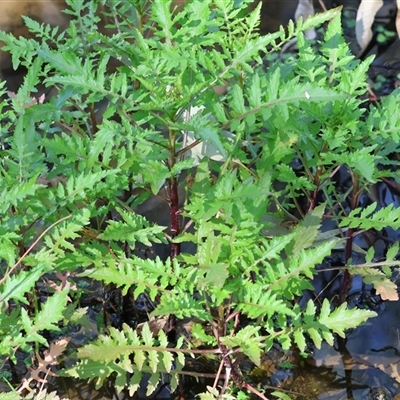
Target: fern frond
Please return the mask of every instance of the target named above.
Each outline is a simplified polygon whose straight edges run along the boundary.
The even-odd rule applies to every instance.
[[[59,292],[55,292],[51,297],[50,295],[40,311],[38,311],[33,320],[30,319],[25,309],[21,309],[21,324],[25,332],[28,339],[27,340],[31,342],[37,342],[45,345],[47,343],[47,339],[42,336],[39,332],[46,330],[53,331],[59,331],[60,329],[57,323],[63,319],[63,312],[67,304],[69,288],[67,287]]]
[[[315,270],[315,266],[322,262],[325,257],[329,255],[338,241],[331,240],[313,248],[300,250],[298,254],[294,254],[285,262],[281,261],[265,271],[266,276],[268,279],[268,285],[263,289],[281,293],[285,293],[285,297],[289,299],[296,295],[301,295],[303,290],[313,288],[307,279],[298,279],[302,275],[312,279]]]
[[[67,240],[69,239],[72,241],[77,238],[81,236],[81,232],[85,226],[89,224],[90,213],[88,209],[83,209],[76,213],[75,213],[73,218],[69,220],[63,222],[52,229],[51,234],[44,237],[44,242],[52,252],[60,256],[64,256],[64,250],[69,250],[73,252],[75,251],[76,243],[71,242]]]
[[[349,215],[341,219],[339,226],[344,227],[364,229],[375,229],[379,231],[387,227],[390,227],[394,229],[400,229],[400,208],[395,208],[393,203],[377,211],[376,212],[377,204],[376,202],[364,208],[357,208],[351,211]]]
[[[44,40],[49,41],[54,43],[62,40],[64,33],[62,32],[58,35],[59,28],[58,26],[52,27],[48,24],[41,24],[27,16],[22,16],[22,20],[23,19],[30,32],[35,33],[36,35]]]
[[[148,220],[143,216],[117,208],[116,210],[121,216],[124,221],[117,221],[111,220],[103,233],[98,236],[98,238],[103,240],[128,241],[133,250],[137,241],[151,247],[152,243],[168,243],[163,233],[166,227],[155,225],[151,226]]]
[[[191,293],[186,290],[177,287],[175,290],[166,292],[161,296],[160,303],[152,313],[151,316],[166,315],[172,314],[181,319],[186,318],[194,318],[203,321],[211,321],[211,316],[204,305],[204,301],[196,300]]]
[[[148,259],[144,260],[134,255],[129,259],[120,254],[118,259],[109,253],[103,253],[97,250],[91,249],[89,253],[104,254],[102,259],[95,258],[95,268],[88,268],[79,275],[90,277],[94,279],[102,281],[108,284],[112,283],[122,288],[122,293],[125,295],[130,287],[135,286],[134,294],[135,298],[140,294],[146,292],[152,300],[160,293],[165,291],[168,286],[183,287],[189,294],[193,293],[196,273],[196,267],[181,267],[175,259],[171,266],[170,259],[164,262],[158,257],[154,260]],[[83,254],[82,258],[76,257],[87,265],[91,265],[93,262],[89,255]]]
[[[32,289],[35,284],[39,279],[45,269],[45,264],[40,264],[36,266],[36,267],[29,271],[20,271],[17,275],[13,275],[0,284],[0,309],[4,309],[5,305],[11,300],[19,301],[25,304],[29,304],[25,296],[26,293],[30,293]]]
[[[370,318],[377,316],[376,312],[368,310],[354,309],[347,309],[347,303],[344,303],[332,311],[329,301],[325,299],[322,306],[318,320],[318,322],[325,326],[333,332],[338,334],[339,336],[344,337],[345,335],[344,331],[348,329],[354,328],[358,326]]]
[[[234,336],[225,336],[220,338],[221,343],[232,349],[237,347],[241,349],[246,356],[256,365],[260,365],[261,353],[264,347],[262,339],[259,335],[260,326],[248,326],[238,331]]]
[[[332,310],[328,299],[324,299],[321,309],[318,316],[316,307],[313,301],[309,300],[306,310],[302,312],[297,304],[295,307],[296,318],[293,319],[292,327],[276,333],[272,334],[272,337],[276,338],[282,345],[284,349],[289,349],[293,340],[303,353],[306,349],[306,334],[310,337],[316,347],[320,348],[323,340],[327,341],[332,347],[334,343],[334,337],[332,333],[335,333],[342,337],[345,337],[345,331],[357,327],[368,319],[377,316],[375,312],[368,310],[354,309],[348,309],[346,302]]]
[[[0,195],[0,213],[6,215],[9,210],[10,205],[16,205],[30,197],[35,195],[37,191],[41,186],[36,184],[36,176],[25,182],[14,183],[12,187],[7,188],[7,183],[3,180],[2,182],[4,185]]]
[[[275,314],[280,314],[290,316],[295,316],[294,312],[286,302],[275,293],[269,290],[266,290],[264,285],[259,283],[254,283],[247,282],[242,289],[243,299],[238,305],[238,309],[247,315],[251,318],[257,318],[261,317],[270,318]]]
[[[107,336],[102,335],[94,342],[78,349],[78,355],[81,360],[77,365],[65,371],[63,375],[86,379],[98,378],[95,386],[100,387],[108,376],[116,374],[118,391],[121,391],[124,387],[128,388],[132,396],[137,389],[145,374],[150,374],[147,389],[148,396],[154,392],[162,378],[162,374],[176,374],[181,372],[185,362],[184,353],[181,351],[183,340],[179,340],[175,347],[168,347],[168,339],[162,330],[156,335],[151,332],[149,325],[145,323],[140,334],[124,323],[122,332],[111,327]],[[132,378],[128,378],[128,374],[133,374]]]

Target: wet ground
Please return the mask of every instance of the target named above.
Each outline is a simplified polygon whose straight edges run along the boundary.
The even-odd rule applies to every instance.
[[[337,341],[334,348],[324,344],[320,350],[314,349],[309,358],[303,359],[282,352],[277,348],[266,354],[260,367],[248,366],[250,380],[267,390],[271,388],[279,388],[293,399],[316,400],[400,400],[400,302],[385,302],[378,305],[379,315],[363,326],[350,333],[345,340]],[[64,396],[71,400],[96,399],[114,399],[125,400],[130,398],[126,393],[116,394],[112,385],[95,391],[94,383],[89,384],[78,380],[56,378],[51,386],[60,396]],[[199,383],[189,377],[184,385],[185,400],[195,399],[197,394],[204,390],[205,385],[210,383],[203,379]],[[172,399],[176,397],[170,393],[168,385],[164,385],[150,399]],[[146,399],[144,386],[134,398],[139,399]],[[76,340],[81,340],[85,336],[79,331]]]

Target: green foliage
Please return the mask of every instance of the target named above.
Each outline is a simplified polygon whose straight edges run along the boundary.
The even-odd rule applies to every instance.
[[[340,224],[342,227],[347,226],[351,228],[355,227],[365,229],[375,229],[379,231],[389,226],[397,230],[400,226],[400,210],[394,208],[392,203],[386,207],[376,211],[377,203],[373,203],[364,209],[359,208],[353,209],[348,216],[343,218]]]
[[[304,308],[299,305],[305,290],[313,290],[312,280],[320,263],[343,243],[343,232],[350,232],[347,241],[351,245],[355,230],[398,228],[398,211],[391,206],[376,211],[376,203],[364,209],[358,207],[359,196],[370,186],[391,175],[398,162],[391,155],[398,152],[400,124],[397,114],[397,93],[383,100],[382,105],[368,111],[360,97],[366,90],[366,74],[370,61],[356,61],[341,36],[339,10],[332,10],[260,38],[257,32],[260,6],[246,16],[247,1],[191,1],[181,11],[171,12],[171,1],[153,1],[151,10],[141,1],[106,3],[106,15],[112,15],[108,35],[98,28],[97,2],[67,1],[72,22],[65,33],[25,18],[25,22],[38,39],[20,39],[0,32],[0,38],[12,53],[13,66],[23,65],[29,70],[20,91],[8,98],[3,88],[0,108],[6,110],[1,132],[0,256],[1,260],[0,300],[0,354],[15,361],[18,349],[33,354],[38,345],[48,345],[43,331],[58,332],[79,321],[83,309],[75,309],[86,294],[74,285],[84,278],[115,288],[132,301],[145,297],[152,306],[149,322],[173,315],[180,322],[193,321],[191,331],[178,332],[175,342],[161,329],[154,331],[147,322],[139,330],[124,323],[120,327],[106,326],[101,335],[76,350],[77,363],[61,374],[95,381],[98,387],[113,376],[117,390],[129,389],[131,397],[145,380],[149,396],[165,378],[174,391],[181,374],[202,375],[187,368],[187,358],[201,356],[220,361],[236,389],[246,389],[234,360],[239,352],[258,366],[262,354],[278,342],[285,351],[295,345],[305,353],[311,341],[318,348],[324,340],[333,346],[334,334],[341,336],[376,314],[372,311],[353,308],[324,299],[320,308],[311,299]],[[396,264],[398,246],[391,247],[383,263],[374,263],[374,249],[366,251],[366,263],[355,267],[348,256],[346,266],[360,274],[386,298],[394,298],[395,286],[390,280],[390,267]],[[262,54],[267,58],[296,35],[300,54],[266,68]],[[330,21],[319,49],[310,47],[301,32]],[[348,170],[352,186],[345,192],[337,190],[333,179],[340,169]],[[143,257],[143,250],[153,246],[171,247],[170,256]],[[35,95],[39,81],[57,90],[44,101]],[[43,277],[59,282],[47,291],[45,303],[39,305]],[[210,387],[201,399],[231,398],[229,394]],[[336,229],[320,233],[327,218],[337,221]],[[168,211],[152,203],[155,196],[165,201]],[[216,94],[215,86],[226,86],[226,94]],[[140,212],[149,204],[150,212]],[[184,251],[188,243],[194,251]],[[351,210],[344,205],[351,200]]]
[[[173,373],[170,383],[172,391],[176,390],[178,382],[176,376],[181,370],[185,363],[184,350],[180,350],[184,339],[179,340],[175,348],[171,348],[164,332],[160,330],[157,338],[154,338],[147,322],[142,328],[140,336],[135,330],[124,324],[122,331],[110,327],[109,335],[101,335],[95,343],[87,345],[78,350],[78,357],[82,361],[68,370],[67,375],[82,379],[90,379],[97,378],[96,387],[101,387],[107,377],[112,374],[116,374],[115,386],[119,392],[127,386],[131,397],[138,389],[144,373],[153,374],[148,382],[146,395],[150,395],[157,389],[157,385],[162,373]],[[127,372],[134,375],[127,380]],[[174,357],[172,351],[176,353],[178,357]]]

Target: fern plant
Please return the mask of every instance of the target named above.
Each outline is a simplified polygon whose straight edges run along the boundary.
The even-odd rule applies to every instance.
[[[1,105],[7,117],[1,128],[1,240],[2,277],[0,284],[0,354],[16,363],[19,349],[32,353],[47,342],[42,331],[57,331],[71,323],[80,323],[83,311],[77,307],[81,294],[73,286],[82,276],[119,288],[123,296],[135,300],[144,295],[153,305],[150,322],[137,329],[127,323],[107,327],[102,334],[77,350],[77,364],[59,373],[83,379],[95,379],[98,387],[113,376],[117,390],[127,389],[132,396],[145,381],[149,396],[163,379],[175,390],[180,376],[207,376],[186,367],[188,357],[209,357],[218,363],[214,386],[200,396],[204,399],[216,398],[240,387],[265,398],[242,374],[239,354],[257,364],[275,342],[286,351],[296,345],[304,354],[309,348],[309,339],[318,348],[324,340],[333,345],[334,337],[376,315],[373,311],[347,308],[344,294],[339,305],[324,299],[320,308],[311,300],[301,307],[302,292],[313,289],[311,282],[319,264],[337,248],[346,246],[347,267],[393,297],[396,287],[388,278],[399,248],[392,245],[384,262],[375,262],[373,249],[357,249],[367,254],[365,265],[352,266],[353,237],[358,230],[397,228],[400,212],[392,207],[360,209],[360,194],[384,177],[388,179],[397,163],[390,154],[397,152],[399,120],[389,117],[396,106],[396,93],[384,100],[382,106],[369,111],[359,97],[366,89],[365,77],[370,61],[355,61],[342,38],[338,8],[261,38],[257,33],[260,6],[246,16],[247,1],[191,1],[181,10],[171,11],[171,2],[104,2],[113,34],[109,37],[97,28],[96,2],[69,2],[71,26],[63,33],[25,18],[25,22],[39,40],[27,40],[0,33],[13,57],[14,68],[23,65],[29,70],[19,92],[5,96]],[[142,204],[151,204],[157,196],[168,205],[168,226],[152,223],[137,212]],[[261,55],[269,55],[296,36],[300,54],[265,69]],[[321,49],[311,49],[301,32],[330,20]],[[347,168],[352,180],[350,190],[340,194],[334,180],[337,172]],[[164,317],[176,323],[168,329],[151,329],[151,321]],[[44,100],[35,89],[42,81],[56,92]],[[143,251],[156,244],[163,249],[163,256],[143,257]],[[43,276],[54,281],[42,306]],[[179,334],[179,320],[191,319],[192,331]],[[321,233],[329,219],[335,225],[328,236]]]

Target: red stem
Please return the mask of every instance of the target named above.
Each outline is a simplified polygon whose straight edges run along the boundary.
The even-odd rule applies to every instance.
[[[170,179],[169,178],[168,182],[170,197],[170,209],[171,231],[171,239],[175,238],[180,232],[180,223],[179,219],[180,209],[179,203],[178,184],[177,179],[174,177]],[[180,254],[181,248],[179,243],[175,243],[171,242],[171,259],[173,259]]]
[[[345,300],[346,298],[352,282],[352,277],[348,270],[349,269],[346,269],[343,275],[342,282],[339,293],[339,304],[342,304]],[[349,228],[347,234],[347,239],[346,244],[345,255],[346,265],[351,257],[352,253],[352,248],[354,233],[354,229]]]
[[[352,283],[352,276],[347,269],[346,269],[343,275],[342,283],[340,288],[339,295],[339,304],[342,304],[345,300],[347,296]],[[358,175],[352,175],[353,181],[353,192],[351,202],[351,210],[353,210],[357,207],[359,199],[359,180]],[[353,241],[355,230],[350,228],[349,228],[347,233],[347,237],[345,253],[346,266],[352,255],[352,249]]]
[[[254,393],[255,395],[264,400],[268,400],[268,398],[266,397],[260,392],[255,388],[253,386],[246,382],[243,382],[242,384],[242,388],[246,389]]]

